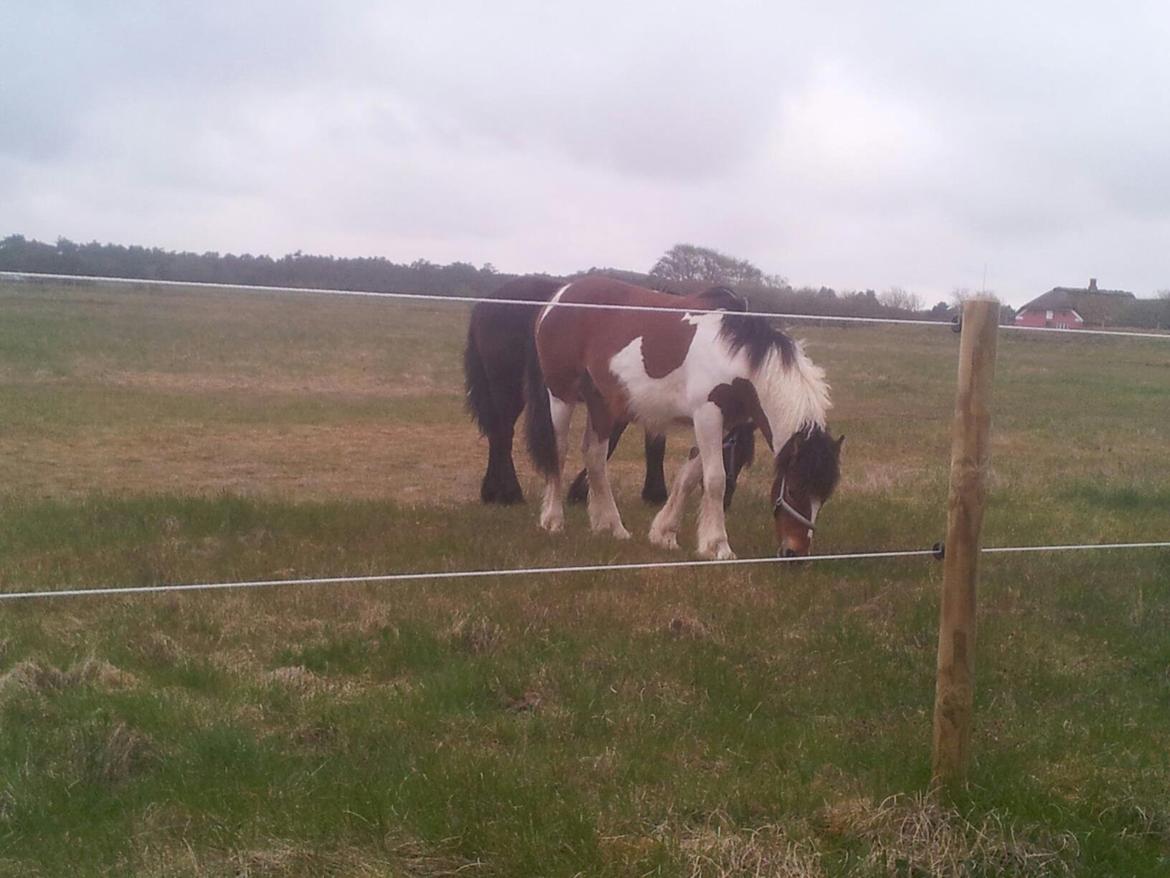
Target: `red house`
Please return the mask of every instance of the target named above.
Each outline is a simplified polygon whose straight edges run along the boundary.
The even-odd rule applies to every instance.
[[[1087,288],[1056,287],[1025,305],[1017,312],[1014,321],[1016,325],[1025,326],[1070,329],[1116,325],[1121,315],[1136,298],[1134,294],[1126,291],[1098,289],[1096,278],[1091,278]]]

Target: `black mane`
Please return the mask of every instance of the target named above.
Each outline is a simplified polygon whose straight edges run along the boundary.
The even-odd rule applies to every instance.
[[[709,300],[712,304],[712,308],[733,311],[748,311],[748,301],[727,286],[716,285],[711,287],[699,294],[699,298]]]
[[[795,358],[795,342],[785,334],[773,328],[764,317],[728,313],[723,317],[719,336],[726,341],[733,356],[741,350],[747,350],[750,365],[753,370],[757,369],[771,351],[778,351],[785,367],[790,366]]]
[[[840,478],[839,445],[825,429],[814,425],[796,433],[788,442],[799,440],[800,444],[793,457],[782,463],[788,456],[781,452],[776,459],[777,476],[784,475],[780,470],[786,466],[788,477],[797,479],[804,489],[824,501],[833,493]]]

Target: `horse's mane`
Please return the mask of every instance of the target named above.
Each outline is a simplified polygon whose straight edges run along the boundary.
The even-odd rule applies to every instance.
[[[727,286],[718,285],[709,288],[698,294],[698,298],[708,301],[713,308],[731,311],[748,311],[748,303],[746,299]]]
[[[730,352],[733,356],[741,350],[746,350],[751,368],[755,370],[759,368],[770,352],[777,351],[785,368],[791,366],[795,358],[796,344],[790,337],[772,327],[764,317],[729,313],[723,316],[719,335],[727,344]]]

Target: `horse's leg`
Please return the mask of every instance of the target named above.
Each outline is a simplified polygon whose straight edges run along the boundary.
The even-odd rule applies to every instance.
[[[678,549],[677,533],[687,498],[701,479],[702,469],[701,460],[696,452],[678,472],[665,504],[655,517],[650,528],[649,537],[651,543],[662,548]]]
[[[483,502],[508,504],[523,502],[523,493],[513,464],[513,442],[515,425],[524,407],[524,351],[516,342],[523,342],[523,327],[515,327],[503,334],[491,333],[481,326],[475,339],[474,358],[469,352],[469,369],[474,376],[474,397],[477,419],[489,442],[488,466],[480,489]]]
[[[592,531],[596,533],[609,531],[618,539],[630,539],[630,534],[623,526],[612,492],[607,469],[608,449],[612,447],[620,436],[619,429],[610,435],[610,442],[595,429],[593,418],[587,420],[584,437],[584,454],[589,483],[588,508]]]
[[[569,430],[574,406],[559,399],[550,392],[549,396],[551,417],[557,445],[557,468],[555,473],[546,479],[540,522],[541,527],[550,532],[560,532],[564,525],[563,506],[561,491],[562,478],[568,446]]]
[[[713,403],[705,403],[694,416],[695,433],[702,467],[703,495],[701,500],[698,530],[698,552],[701,557],[723,560],[736,557],[728,545],[724,513],[723,500],[726,487],[726,476],[723,463],[723,416],[719,408]]]
[[[654,435],[647,431],[645,435],[645,460],[646,464],[644,484],[641,496],[645,502],[653,504],[660,504],[665,502],[668,497],[664,473],[664,461],[666,445],[665,435]]]
[[[497,502],[505,504],[520,503],[524,501],[523,493],[514,467],[513,444],[515,425],[525,405],[520,387],[510,386],[498,390],[494,395],[497,399],[498,422],[495,435],[489,438],[489,449],[495,464]]]
[[[724,510],[729,509],[736,489],[739,475],[745,466],[750,466],[754,460],[755,426],[749,423],[735,427],[728,434],[724,441],[724,464],[726,475],[726,489],[724,497]]]
[[[489,461],[481,495],[484,501],[489,503],[512,504],[523,502],[523,493],[518,480],[513,461],[513,445],[515,421],[498,426],[489,437]]]
[[[489,504],[498,502],[500,493],[498,484],[499,478],[497,471],[498,467],[498,452],[497,447],[498,441],[494,432],[488,435],[489,446],[487,466],[481,484],[480,498],[482,503]]]
[[[587,500],[589,488],[588,468],[583,468],[577,475],[570,487],[567,500],[571,503],[583,503]],[[613,454],[621,437],[628,425],[626,421],[618,421],[614,426],[610,434],[606,459],[608,460]]]

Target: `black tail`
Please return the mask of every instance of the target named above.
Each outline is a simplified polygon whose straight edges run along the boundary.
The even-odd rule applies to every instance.
[[[532,460],[538,472],[546,476],[556,475],[560,469],[556,438],[550,410],[549,395],[539,360],[534,335],[530,333],[526,338],[525,389],[525,421],[527,446]]]
[[[466,406],[478,425],[482,435],[492,435],[496,426],[497,416],[488,376],[475,341],[474,325],[469,328],[464,355],[464,370],[466,397]]]

